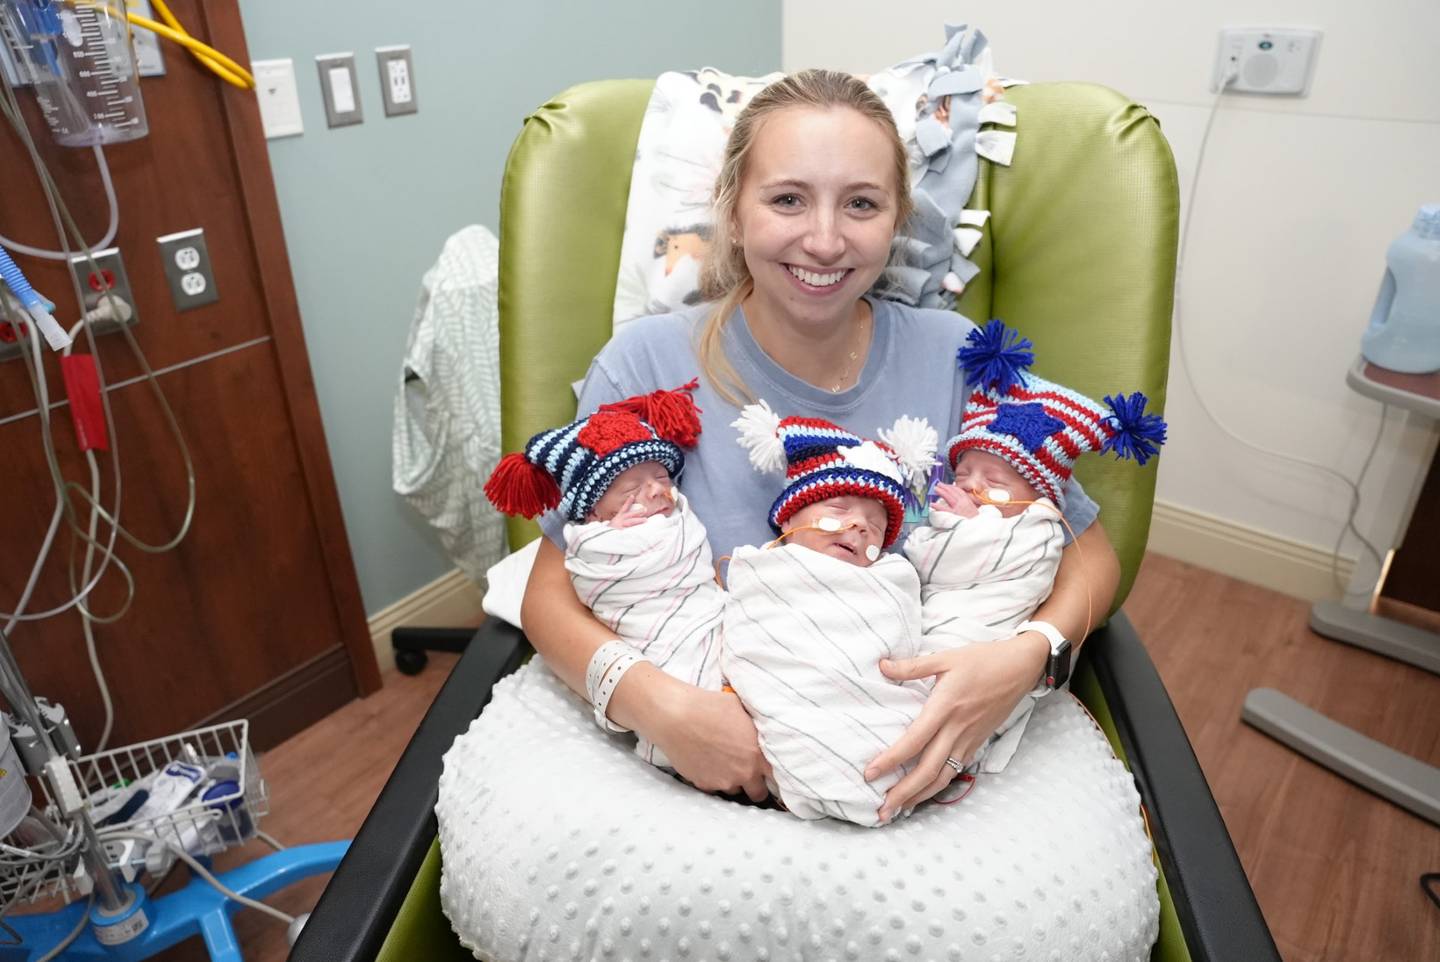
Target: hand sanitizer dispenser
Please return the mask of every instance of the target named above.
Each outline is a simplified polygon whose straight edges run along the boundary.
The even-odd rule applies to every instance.
[[[1362,338],[1362,354],[1371,363],[1397,372],[1423,374],[1440,370],[1440,204],[1427,204],[1420,208],[1410,229],[1392,242],[1387,252],[1387,268],[1368,327]]]

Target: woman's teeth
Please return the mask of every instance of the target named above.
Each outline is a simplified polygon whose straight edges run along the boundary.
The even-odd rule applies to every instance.
[[[812,287],[826,287],[834,285],[844,278],[848,271],[844,270],[821,274],[815,273],[791,266],[787,269],[796,277]]]

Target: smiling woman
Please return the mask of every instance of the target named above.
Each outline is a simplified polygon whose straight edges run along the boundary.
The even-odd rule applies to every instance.
[[[861,81],[849,75],[826,71],[806,71],[769,86],[754,98],[735,123],[715,191],[715,240],[702,277],[702,293],[716,303],[701,338],[701,360],[706,372],[732,402],[748,394],[719,349],[720,332],[736,307],[743,302],[756,340],[767,354],[796,376],[838,392],[854,384],[869,348],[872,313],[861,295],[870,290],[889,260],[891,241],[912,210],[906,157],[889,110]]]
[[[731,427],[743,398],[761,390],[777,410],[826,421],[864,438],[900,416],[920,417],[933,425],[957,425],[968,387],[954,360],[974,324],[951,311],[918,309],[874,298],[869,292],[888,264],[894,236],[911,211],[905,154],[889,110],[863,82],[845,73],[808,70],[775,82],[756,95],[735,120],[715,188],[715,240],[703,272],[708,305],[626,323],[594,360],[578,399],[581,412],[701,374],[695,397],[703,428],[680,483],[718,558],[772,540],[774,490],[748,467]],[[905,766],[876,815],[882,821],[939,793],[955,775],[950,758],[971,759],[1040,678],[1053,642],[1040,631],[1029,631],[941,656],[939,662],[894,667],[907,678],[935,677],[931,705],[901,739],[876,755],[869,768],[877,779]],[[750,718],[731,695],[680,684],[653,665],[641,663],[624,675],[608,704],[608,721],[637,731],[662,749],[680,775],[699,788],[765,797],[767,764]],[[576,598],[565,572],[559,525],[551,518],[526,592],[522,615],[528,634],[551,668],[579,692],[594,653],[614,638]],[[1066,516],[1078,544],[1064,550],[1054,593],[1034,615],[1078,646],[1087,630],[1087,612],[1109,605],[1119,570],[1092,501],[1072,481],[1067,488]]]

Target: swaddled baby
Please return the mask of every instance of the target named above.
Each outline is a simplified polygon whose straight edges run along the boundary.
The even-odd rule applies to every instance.
[[[1086,452],[1116,451],[1117,457],[1134,457],[1142,466],[1164,441],[1166,424],[1155,415],[1144,414],[1144,395],[1106,397],[1105,405],[1027,372],[1033,358],[1030,342],[994,319],[972,333],[958,355],[972,389],[963,409],[959,433],[945,445],[955,484],[936,484],[927,522],[909,533],[903,551],[917,568],[922,586],[923,652],[927,654],[965,645],[1007,639],[1037,624],[1028,621],[1052,590],[1064,543],[1064,492],[1076,458]],[[983,773],[1003,771],[1018,746],[1035,703],[1049,688],[1043,685],[1023,700],[969,763]],[[1046,624],[1036,629],[1059,637],[1059,631]]]
[[[873,827],[885,793],[907,769],[867,782],[862,774],[869,761],[897,740],[919,713],[930,687],[922,681],[895,682],[879,671],[881,658],[910,658],[920,653],[920,584],[914,568],[903,556],[882,552],[899,538],[910,487],[932,462],[938,435],[922,421],[903,418],[878,441],[868,440],[821,419],[776,416],[764,402],[746,407],[736,425],[757,469],[786,473],[786,486],[770,511],[770,524],[780,537],[764,547],[737,547],[729,565],[721,669],[756,724],[760,745],[774,772],[770,788],[789,811],[802,818],[834,817]]]
[[[694,381],[674,391],[659,391],[602,407],[592,415],[533,436],[522,452],[505,456],[485,486],[486,495],[502,512],[531,516],[555,508],[564,515],[565,564],[578,597],[619,639],[598,651],[587,680],[598,723],[611,731],[622,731],[604,716],[604,707],[627,659],[644,658],[674,676],[702,688],[720,689],[718,650],[725,594],[716,582],[706,531],[674,484],[684,465],[683,447],[693,447],[701,426],[690,393],[699,383]],[[663,754],[642,738],[635,751],[652,764],[669,766]]]

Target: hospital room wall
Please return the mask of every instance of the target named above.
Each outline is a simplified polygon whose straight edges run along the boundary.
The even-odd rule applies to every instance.
[[[1380,422],[1380,405],[1348,390],[1344,382],[1377,293],[1387,244],[1408,226],[1418,205],[1440,200],[1440,62],[1433,43],[1440,34],[1440,7],[1431,0],[1379,0],[1373,3],[1220,0],[1212,4],[1113,0],[1092,4],[1039,0],[1026,4],[988,5],[974,19],[991,40],[999,73],[1032,81],[1086,80],[1121,90],[1157,115],[1175,153],[1183,202],[1195,176],[1201,137],[1215,97],[1208,85],[1221,26],[1306,26],[1324,31],[1309,97],[1226,96],[1213,125],[1194,208],[1184,271],[1182,319],[1194,384],[1186,376],[1173,347],[1168,408],[1171,440],[1161,459],[1152,549],[1231,566],[1237,573],[1296,594],[1322,594],[1331,583],[1325,562],[1349,508],[1348,490],[1316,471],[1252,453],[1220,432],[1199,408],[1195,391],[1232,431],[1267,450],[1293,453],[1356,476]],[[913,0],[877,18],[866,0],[785,0],[782,69],[824,64],[866,73],[943,43],[942,25],[965,14],[941,0]],[[1393,412],[1365,484],[1358,526],[1382,542],[1396,528],[1409,486],[1422,476],[1434,442],[1434,426]],[[1343,555],[1359,553],[1351,540]]]
[[[452,565],[423,521],[390,489],[392,403],[422,275],[435,260],[446,237],[470,223],[496,230],[503,161],[525,115],[550,96],[577,82],[610,77],[648,77],[664,71],[714,64],[741,73],[763,73],[779,68],[780,7],[765,0],[713,4],[652,2],[598,5],[587,0],[544,0],[515,4],[436,0],[412,11],[378,0],[356,0],[340,7],[320,0],[240,0],[249,50],[253,59],[294,58],[305,133],[269,141],[270,160],[330,452],[367,612],[374,613],[449,571]],[[363,124],[327,130],[314,57],[338,51],[354,51]],[[387,119],[382,109],[374,47],[410,43],[419,113]]]

